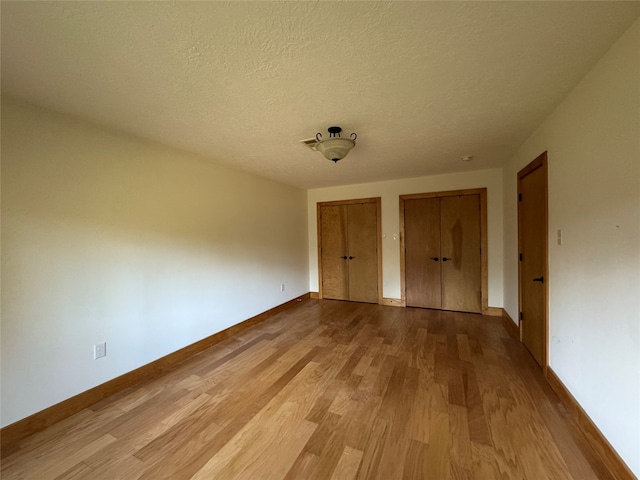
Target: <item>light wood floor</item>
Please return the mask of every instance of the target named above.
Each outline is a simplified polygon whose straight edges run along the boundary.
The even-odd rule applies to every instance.
[[[20,442],[20,448],[3,459],[2,479],[284,479],[349,479],[353,478],[461,480],[468,479],[603,479],[612,478],[591,451],[522,345],[510,337],[498,319],[476,315],[331,301],[309,300],[213,347],[163,377],[121,393]]]

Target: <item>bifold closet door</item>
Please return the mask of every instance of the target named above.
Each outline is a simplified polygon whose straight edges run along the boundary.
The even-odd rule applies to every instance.
[[[462,195],[441,198],[441,233],[442,289],[442,308],[448,310],[481,313],[481,275],[480,200],[479,195]]]
[[[424,199],[406,200],[404,204],[405,239],[405,262],[406,302],[407,306],[438,309],[442,309],[440,246],[440,198],[425,198]]]
[[[470,195],[431,197],[404,200],[405,290],[407,306],[481,313],[481,258],[480,195]]]
[[[320,207],[321,248],[322,298],[373,303],[378,303],[378,261],[377,248],[378,236],[377,203],[355,203],[344,205],[325,205]]]

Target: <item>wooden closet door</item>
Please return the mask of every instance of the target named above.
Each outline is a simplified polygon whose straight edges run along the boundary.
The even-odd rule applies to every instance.
[[[347,228],[348,284],[349,300],[361,302],[377,303],[378,299],[377,226],[377,205],[373,203],[347,205]]]
[[[441,198],[441,239],[442,283],[442,309],[459,311],[481,313],[481,262],[480,199],[480,195],[463,195],[461,196],[445,197]]]
[[[425,198],[424,199],[406,200],[404,204],[405,266],[406,306],[438,309],[442,308],[440,245],[440,198]]]
[[[343,300],[349,299],[348,281],[347,232],[347,211],[345,205],[325,206],[320,207],[321,225],[321,254],[322,276],[322,290],[324,298]]]

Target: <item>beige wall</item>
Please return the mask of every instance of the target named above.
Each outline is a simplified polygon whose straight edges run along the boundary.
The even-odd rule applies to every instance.
[[[640,39],[640,24],[637,20],[634,25],[615,45],[522,147],[504,169],[505,245],[505,308],[515,320],[518,308],[517,283],[517,224],[516,173],[543,151],[548,150],[549,174],[549,215],[550,365],[581,405],[636,474],[640,476]],[[563,230],[563,246],[556,245],[557,229]]]
[[[393,236],[399,232],[399,195],[407,194],[487,187],[488,221],[488,267],[489,285],[488,300],[489,306],[502,307],[503,281],[503,261],[502,246],[503,238],[502,223],[503,219],[502,204],[502,181],[501,170],[494,169],[435,176],[308,190],[309,270],[310,291],[318,291],[317,219],[316,214],[316,206],[317,202],[372,197],[381,197],[382,209],[382,232],[387,235],[383,240],[382,260],[383,264],[383,296],[389,298],[400,298],[400,261],[399,240]]]
[[[266,310],[308,291],[306,191],[219,166],[199,157],[91,125],[75,119],[3,98],[2,105],[2,422],[4,426]],[[92,345],[106,340],[108,357],[93,361]]]

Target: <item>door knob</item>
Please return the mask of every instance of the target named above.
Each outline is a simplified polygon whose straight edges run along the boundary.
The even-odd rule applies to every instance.
[[[347,259],[347,258],[346,254],[345,256],[339,257],[343,259]]]
[[[445,262],[453,259],[450,258],[444,257],[443,257],[442,256],[442,261]]]
[[[540,277],[534,278],[533,281],[536,282],[544,283],[544,277],[542,276]]]
[[[437,261],[435,262],[439,261],[439,258],[437,257],[433,257],[431,258],[433,261]]]
[[[355,258],[354,256],[350,256],[348,257],[350,261],[351,260]]]

